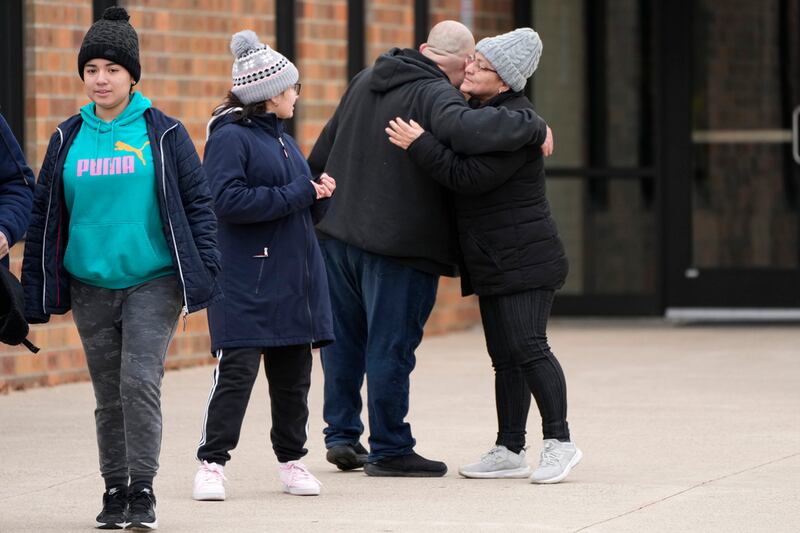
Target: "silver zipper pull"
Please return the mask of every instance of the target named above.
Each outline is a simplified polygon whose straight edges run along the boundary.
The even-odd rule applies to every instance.
[[[253,258],[268,258],[269,256],[268,251],[268,247],[264,247],[263,250],[263,254],[258,254],[253,256]]]
[[[185,332],[187,327],[188,308],[189,307],[185,306],[182,308],[183,328],[183,332]]]
[[[281,144],[285,158],[288,159],[288,152],[285,145],[283,139],[279,135],[278,139],[280,144]]]

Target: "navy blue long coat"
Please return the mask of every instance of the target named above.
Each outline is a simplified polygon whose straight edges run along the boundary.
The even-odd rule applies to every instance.
[[[30,168],[27,164],[21,149],[4,118],[0,114],[0,230],[5,236],[10,248],[23,236],[28,226],[32,204],[34,184],[34,177]],[[8,256],[4,256],[0,262],[7,267],[9,263]]]
[[[334,339],[328,285],[324,263],[314,231],[314,222],[323,214],[326,202],[317,202],[309,168],[294,140],[283,131],[282,123],[273,113],[242,119],[232,112],[212,120],[203,163],[211,189],[218,222],[218,241],[222,257],[222,268],[218,279],[226,296],[224,300],[209,306],[208,317],[213,351],[229,348],[281,346],[311,344],[316,347],[330,343]]]

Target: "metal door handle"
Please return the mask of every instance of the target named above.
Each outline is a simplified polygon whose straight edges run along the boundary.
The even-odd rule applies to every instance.
[[[797,164],[800,164],[800,106],[798,106],[793,113],[792,143],[793,153],[793,157]]]

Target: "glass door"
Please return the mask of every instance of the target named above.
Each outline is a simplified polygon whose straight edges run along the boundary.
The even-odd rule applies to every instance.
[[[667,306],[712,307],[800,307],[800,149],[798,145],[800,100],[800,0],[760,0],[756,2],[730,2],[726,0],[694,0],[685,12],[691,29],[685,46],[688,106],[687,176],[678,177],[674,186],[682,189],[677,204],[667,206],[674,224],[666,230],[680,233],[669,241],[679,244],[668,251],[671,283],[667,295]],[[678,132],[667,130],[667,137]]]
[[[653,103],[654,99],[652,45],[653,2],[638,0],[537,0],[531,6],[532,24],[542,37],[544,52],[530,86],[533,105],[552,127],[556,146],[553,156],[546,160],[547,194],[570,265],[570,273],[554,304],[555,314],[623,315],[654,314],[659,313],[658,296],[659,289],[656,184],[653,142]]]

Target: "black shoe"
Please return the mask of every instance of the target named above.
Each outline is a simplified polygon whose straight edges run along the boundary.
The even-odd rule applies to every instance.
[[[158,525],[156,515],[156,499],[151,488],[148,487],[129,494],[128,503],[128,510],[127,525],[125,529],[148,531],[157,529]]]
[[[413,452],[407,455],[384,458],[372,463],[368,463],[364,466],[364,470],[367,475],[372,476],[403,477],[440,477],[445,475],[447,471],[447,467],[445,463],[438,461],[429,460]]]
[[[115,487],[107,490],[103,495],[103,508],[96,518],[96,528],[101,529],[121,529],[125,527],[126,523],[125,517],[127,504],[127,487]]]
[[[327,461],[337,466],[340,470],[344,471],[351,470],[363,467],[367,461],[368,453],[366,449],[358,442],[355,446],[347,444],[334,446],[328,449],[326,456]]]

